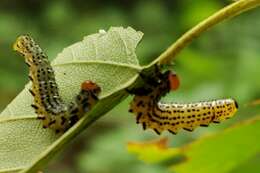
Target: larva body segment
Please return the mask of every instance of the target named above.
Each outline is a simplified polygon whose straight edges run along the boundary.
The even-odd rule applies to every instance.
[[[62,132],[66,130],[70,127],[88,111],[94,106],[97,101],[97,96],[101,91],[99,86],[94,83],[90,81],[86,81],[82,84],[80,93],[77,96],[74,102],[69,104],[70,105],[65,105],[61,97],[60,98],[58,87],[55,79],[55,75],[53,70],[47,57],[43,52],[41,48],[34,41],[30,36],[26,35],[21,35],[16,41],[13,46],[13,49],[21,54],[25,59],[26,64],[29,66],[29,78],[32,82],[32,89],[29,90],[34,98],[34,103],[32,106],[37,114],[39,119],[43,120],[43,127],[46,128],[48,127],[53,129],[57,132]]]
[[[222,99],[224,100],[219,100],[194,103],[186,104],[175,103],[169,104],[158,103],[158,107],[156,107],[152,113],[157,114],[156,119],[163,121],[163,130],[167,130],[169,129],[177,133],[180,129],[184,129],[189,131],[193,131],[196,127],[201,126],[207,126],[211,123],[218,123],[233,116],[237,110],[235,102],[233,99]]]
[[[76,97],[75,102],[70,104],[69,107],[69,114],[70,126],[76,123],[85,113],[90,111],[98,101],[98,97],[97,96],[101,91],[100,87],[91,81],[86,81],[82,83],[80,92]]]
[[[164,103],[160,102],[160,98],[171,90],[177,88],[173,86],[173,82],[177,84],[180,82],[168,81],[172,79],[178,79],[173,77],[169,77],[169,75],[175,75],[169,71],[158,75],[162,78],[159,82],[155,77],[155,81],[157,80],[157,85],[152,86],[148,82],[146,88],[150,87],[151,92],[145,95],[140,94],[136,94],[132,102],[131,102],[129,111],[134,113],[136,115],[137,123],[141,123],[143,125],[144,129],[149,128],[154,129],[155,132],[159,134],[163,131],[167,130],[172,133],[176,134],[180,129],[184,129],[188,131],[193,131],[196,127],[201,126],[207,126],[211,123],[218,123],[233,116],[237,110],[238,106],[234,99],[222,99],[218,100],[201,102],[185,104],[177,103]]]

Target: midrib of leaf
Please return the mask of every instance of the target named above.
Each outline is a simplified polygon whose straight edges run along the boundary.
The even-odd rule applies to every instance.
[[[11,121],[23,120],[30,119],[36,119],[36,116],[29,116],[25,115],[25,116],[14,117],[8,118],[0,118],[0,124],[3,123]]]
[[[140,66],[124,63],[118,63],[118,64],[114,62],[110,61],[99,61],[95,60],[93,61],[89,60],[83,61],[77,60],[73,62],[69,62],[56,64],[51,65],[55,68],[56,67],[65,67],[71,65],[75,65],[79,64],[82,65],[86,64],[107,65],[118,67],[123,67],[123,68],[136,71],[136,75],[134,76],[125,83],[122,85],[120,85],[120,88],[115,89],[112,94],[111,92],[110,92],[106,94],[100,93],[102,94],[98,97],[101,99],[108,97],[114,93],[119,91],[130,86],[132,84],[133,84],[138,77],[140,75],[138,75],[142,70],[143,68]]]
[[[76,60],[75,61],[63,63],[55,64],[51,65],[54,67],[60,67],[73,64],[100,64],[108,65],[117,66],[133,69],[137,71],[137,72],[141,72],[143,68],[139,66],[125,63],[117,63],[110,61],[103,61],[93,60],[95,61],[88,60],[84,61]]]
[[[0,173],[16,173],[21,170],[25,168],[20,167],[22,168],[8,169],[6,169],[0,170]]]

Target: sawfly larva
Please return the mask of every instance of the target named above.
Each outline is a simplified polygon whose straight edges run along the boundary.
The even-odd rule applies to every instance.
[[[201,102],[184,104],[185,103],[164,103],[160,102],[161,97],[165,95],[171,90],[175,90],[179,87],[179,82],[178,78],[175,73],[169,71],[162,73],[157,69],[155,74],[152,78],[150,77],[141,76],[145,83],[144,87],[134,89],[129,92],[135,95],[133,101],[131,102],[129,112],[133,112],[136,116],[136,122],[142,124],[144,129],[149,128],[153,129],[159,135],[162,131],[167,130],[173,134],[177,134],[180,129],[184,129],[188,131],[193,131],[196,127],[201,126],[207,126],[211,123],[218,123],[233,116],[237,110],[238,106],[237,102],[233,99],[225,99]]]
[[[29,66],[29,78],[32,83],[32,88],[29,90],[34,99],[34,102],[31,106],[34,108],[39,120],[40,118],[43,122],[43,128],[49,128],[53,129],[57,132],[64,132],[74,124],[87,112],[95,105],[98,100],[98,95],[101,91],[101,88],[96,84],[90,81],[86,81],[82,83],[80,93],[76,97],[74,102],[72,102],[68,105],[65,104],[60,95],[56,81],[54,71],[50,64],[49,60],[42,50],[29,35],[23,35],[19,36],[13,46],[13,49],[21,54],[25,59],[26,64]]]

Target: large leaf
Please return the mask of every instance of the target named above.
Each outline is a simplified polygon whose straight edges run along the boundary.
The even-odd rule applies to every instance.
[[[100,96],[101,100],[95,108],[83,118],[71,129],[61,136],[56,135],[52,130],[47,129],[43,129],[40,121],[36,119],[33,109],[31,108],[32,98],[28,91],[31,84],[27,84],[24,89],[6,108],[0,115],[0,172],[16,172],[27,167],[28,171],[34,172],[43,162],[47,160],[66,143],[93,121],[111,109],[127,95],[122,89],[127,87],[133,83],[138,76],[138,72],[141,70],[135,53],[135,49],[143,34],[129,27],[125,29],[121,27],[112,27],[106,32],[101,30],[99,33],[90,35],[86,37],[82,41],[65,48],[52,63],[54,68],[61,94],[66,102],[71,101],[79,91],[80,84],[86,80],[92,80],[102,87],[102,92]],[[28,168],[32,163],[34,167]]]

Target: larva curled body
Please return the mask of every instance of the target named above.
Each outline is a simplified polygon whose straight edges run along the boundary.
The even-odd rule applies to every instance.
[[[37,114],[39,119],[43,120],[43,128],[51,128],[58,132],[62,132],[66,130],[70,127],[87,112],[95,105],[98,99],[97,96],[101,91],[99,86],[94,83],[90,81],[86,81],[82,83],[81,90],[77,96],[74,102],[67,105],[65,104],[60,96],[57,84],[55,78],[54,70],[53,70],[47,57],[39,46],[30,36],[26,35],[21,35],[16,41],[13,46],[14,50],[20,53],[25,59],[26,64],[29,66],[29,78],[32,83],[32,89],[29,90],[34,98],[34,102],[32,106]]]
[[[163,74],[159,70],[157,76],[153,77],[153,86],[150,82],[152,79],[143,79],[147,82],[144,88],[138,89],[138,91],[130,105],[129,111],[135,113],[137,123],[141,123],[144,129],[149,128],[153,129],[158,134],[165,130],[167,130],[173,134],[177,134],[180,129],[184,129],[188,131],[193,131],[196,127],[201,126],[207,126],[211,123],[218,123],[233,116],[237,110],[238,106],[236,101],[233,99],[222,99],[218,100],[201,102],[184,104],[178,103],[164,103],[160,102],[161,97],[168,93],[171,89],[175,89],[179,86],[173,86],[173,84],[179,84],[179,81],[171,81],[174,80],[178,80],[175,74],[169,71]],[[143,91],[150,91],[144,94],[140,94],[140,90]]]

